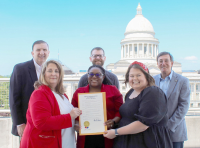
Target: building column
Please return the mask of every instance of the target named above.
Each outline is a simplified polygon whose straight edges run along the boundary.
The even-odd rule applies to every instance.
[[[155,59],[157,57],[158,53],[158,45],[156,45],[156,52]]]
[[[156,43],[155,46],[155,53],[154,58],[158,57],[157,56],[157,52]]]
[[[153,44],[151,44],[151,57],[153,57]]]
[[[194,91],[193,100],[196,100],[196,83],[194,83]]]
[[[134,44],[132,44],[132,57],[134,57]]]
[[[121,59],[123,59],[123,44],[121,47]]]
[[[124,58],[128,57],[127,56],[126,43],[124,46]]]
[[[147,44],[147,52],[146,53],[148,54],[146,54],[148,58],[149,52],[149,44]]]
[[[128,47],[128,58],[130,58],[130,54],[129,43],[127,49]]]
[[[144,58],[144,43],[142,43],[142,55]]]
[[[137,57],[139,57],[139,43],[137,43]]]

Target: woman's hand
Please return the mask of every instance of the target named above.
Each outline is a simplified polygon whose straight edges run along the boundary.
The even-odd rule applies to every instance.
[[[116,137],[115,132],[116,131],[112,129],[112,130],[105,131],[103,135],[105,137],[109,139],[112,139]]]
[[[75,120],[74,128],[76,132],[80,132],[78,131],[81,129],[79,125],[79,121]]]
[[[109,130],[111,128],[114,127],[114,121],[111,119],[107,120],[104,124],[105,124],[105,127],[106,125]]]
[[[74,119],[81,115],[82,113],[82,111],[78,108],[73,108],[70,113],[71,118]]]
[[[74,128],[77,133],[79,132],[80,128],[79,124],[74,124]]]

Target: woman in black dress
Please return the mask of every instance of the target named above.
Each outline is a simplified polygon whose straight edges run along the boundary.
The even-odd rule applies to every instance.
[[[168,128],[166,126],[168,121],[167,110],[167,99],[165,95],[161,89],[155,86],[155,82],[152,76],[148,74],[148,68],[143,64],[136,61],[130,65],[125,76],[125,84],[130,83],[128,84],[132,87],[126,95],[125,98],[125,103],[120,107],[119,112],[120,110],[121,119],[119,123],[119,129],[105,131],[104,137],[111,139],[115,138],[114,148],[172,148],[172,143],[170,137]]]

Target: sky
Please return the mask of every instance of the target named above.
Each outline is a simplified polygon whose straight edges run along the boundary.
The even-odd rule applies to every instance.
[[[195,0],[191,1],[187,0],[151,0],[153,1],[147,0],[94,0],[58,0],[54,1],[40,0],[0,0],[0,75],[10,75],[15,64],[27,61],[32,59],[31,51],[33,42],[40,39],[45,41],[49,44],[50,54],[49,59],[58,59],[58,50],[59,52],[59,60],[65,65],[75,72],[82,70],[87,70],[91,63],[89,59],[91,49],[98,46],[104,48],[107,59],[104,66],[119,61],[121,57],[121,47],[120,43],[123,38],[127,24],[135,17],[138,4],[139,2],[141,4],[143,16],[149,20],[153,26],[155,32],[155,36],[159,41],[159,52],[166,51],[171,53],[176,61],[182,63],[182,70],[200,70],[200,0]]]

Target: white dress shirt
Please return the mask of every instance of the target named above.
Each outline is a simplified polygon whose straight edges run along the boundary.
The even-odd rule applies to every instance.
[[[72,127],[68,128],[62,129],[61,133],[62,137],[62,148],[74,148],[76,147],[75,140],[75,131],[74,126],[75,120],[72,120]],[[70,113],[71,109],[72,111],[73,106],[69,101],[64,95],[63,96],[62,94],[63,98],[58,94],[53,91],[52,91],[58,103],[60,109],[60,113],[62,114],[66,114]]]
[[[35,67],[38,80],[39,80],[39,76],[40,76],[42,70],[42,66],[38,65],[34,59],[33,57],[33,59]]]

